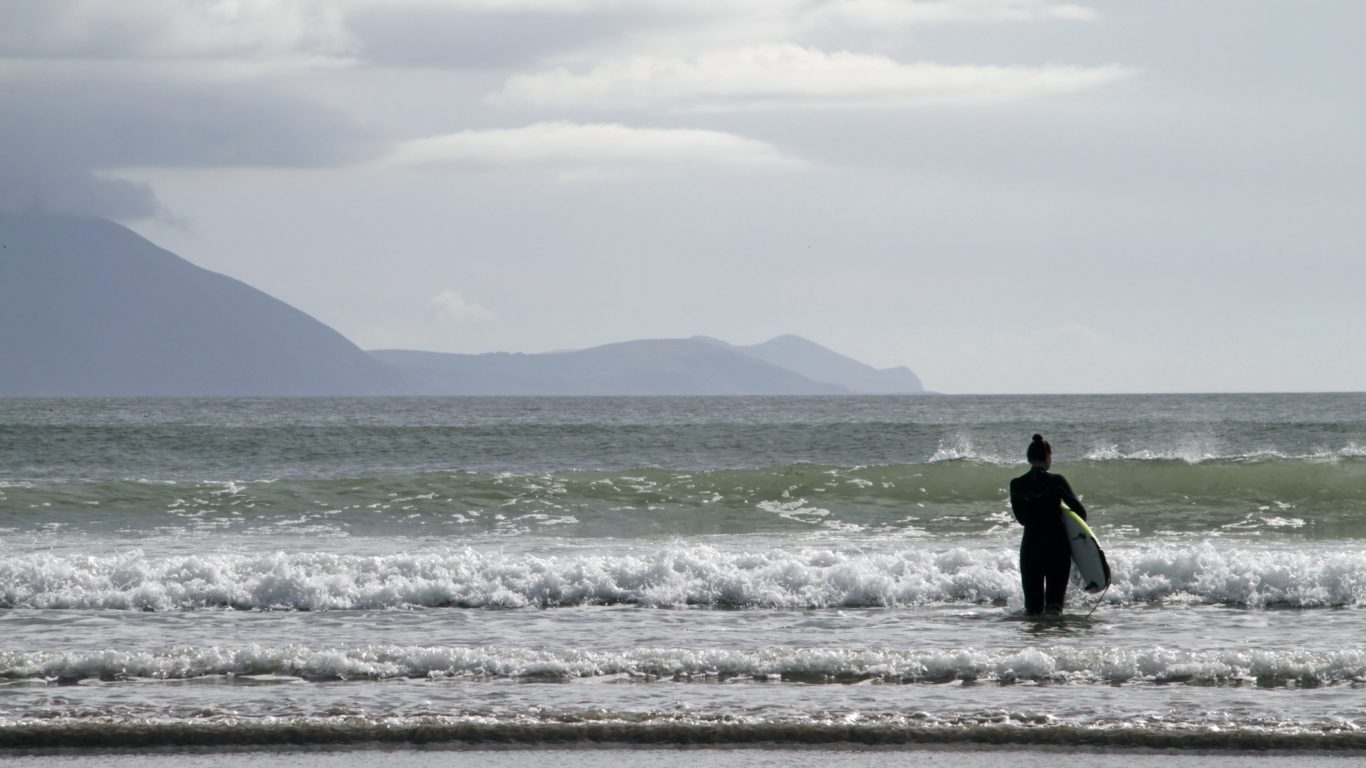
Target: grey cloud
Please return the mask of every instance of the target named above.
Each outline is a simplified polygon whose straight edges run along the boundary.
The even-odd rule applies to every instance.
[[[158,211],[155,195],[144,186],[101,176],[102,171],[132,166],[228,167],[239,166],[313,167],[345,164],[376,155],[380,146],[349,117],[314,103],[248,84],[169,83],[146,80],[45,78],[5,82],[0,92],[0,148],[0,204],[11,210],[35,207],[121,218],[144,217]]]
[[[282,0],[263,3],[184,2],[180,0],[125,0],[104,3],[81,0],[44,0],[40,2],[8,2],[4,8],[4,23],[0,25],[0,57],[15,59],[106,61],[135,59],[198,60],[224,60],[249,58],[331,57],[344,55],[349,44],[337,4]]]
[[[0,106],[8,117],[0,132],[5,140],[60,147],[64,155],[98,167],[122,165],[217,166],[255,165],[309,166],[328,165],[360,159],[372,149],[360,128],[344,114],[282,92],[246,83],[222,84],[100,79],[76,81],[63,78],[9,82],[0,96]]]
[[[86,19],[74,3],[54,0],[50,2],[12,2],[6,4],[4,24],[0,26],[0,56],[18,59],[52,59],[79,58],[85,60],[107,60],[136,57],[147,47],[146,16],[138,12],[118,14],[106,12],[95,24]]]
[[[162,207],[152,189],[146,185],[119,179],[101,178],[89,169],[66,163],[59,155],[40,158],[33,156],[20,157],[13,151],[0,152],[0,213],[22,213],[34,211],[81,214],[118,219],[136,219],[154,216],[162,213]]]

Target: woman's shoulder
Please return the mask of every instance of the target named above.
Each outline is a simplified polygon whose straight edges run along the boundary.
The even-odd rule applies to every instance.
[[[1012,479],[1012,485],[1016,483],[1031,483],[1046,486],[1052,486],[1067,485],[1067,482],[1063,475],[1045,470],[1034,470],[1033,469],[1020,476]]]
[[[1063,475],[1056,473],[1049,472],[1047,475],[1047,481],[1051,486],[1070,489],[1070,485]]]
[[[1031,468],[1023,474],[1011,479],[1010,484],[1012,488],[1021,487],[1038,487],[1042,484],[1046,486],[1053,483],[1049,473]]]

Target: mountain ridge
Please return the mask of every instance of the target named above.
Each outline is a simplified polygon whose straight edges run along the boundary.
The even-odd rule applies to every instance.
[[[924,393],[924,387],[918,376],[906,366],[878,369],[799,336],[784,334],[764,342],[739,348],[759,358],[817,380],[830,381],[860,394],[897,394]]]
[[[415,395],[742,395],[924,394],[919,378],[907,368],[876,369],[799,336],[788,334],[757,345],[739,346],[711,337],[697,336],[681,339],[646,339],[611,343],[582,349],[537,353],[498,352],[477,354],[427,352],[412,350],[372,350],[368,353],[399,371]]]
[[[704,335],[681,339],[638,339],[558,352],[462,354],[397,350],[362,350],[334,329],[286,303],[236,279],[206,270],[109,220],[63,216],[0,214],[0,396],[329,396],[452,395],[808,395],[921,393],[920,380],[906,368],[879,370],[798,336],[783,335],[757,345],[739,346]]]
[[[372,350],[369,354],[400,372],[413,394],[428,395],[726,395],[767,394],[779,395],[842,394],[840,387],[818,382],[735,350],[689,339],[649,339],[618,342],[583,349],[533,354],[500,352],[479,354],[442,353],[407,350]]]

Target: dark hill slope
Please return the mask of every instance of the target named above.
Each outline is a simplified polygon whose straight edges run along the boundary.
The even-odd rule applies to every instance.
[[[94,219],[0,214],[0,395],[215,395],[219,396],[370,395],[403,393],[400,378],[332,329],[300,311],[234,279],[199,268],[115,223]]]

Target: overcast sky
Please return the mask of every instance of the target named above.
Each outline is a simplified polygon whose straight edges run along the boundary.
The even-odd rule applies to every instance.
[[[1154,0],[1114,2],[1027,0],[92,0],[0,1],[0,208],[47,208],[112,217],[200,266],[246,281],[331,325],[363,347],[469,352],[561,350],[635,338],[709,335],[744,344],[794,332],[877,366],[909,365],[932,390],[954,393],[1361,390],[1366,387],[1366,77],[1366,4],[1356,0]]]

